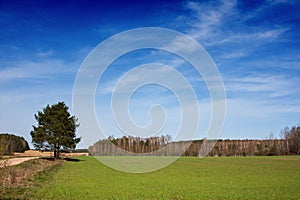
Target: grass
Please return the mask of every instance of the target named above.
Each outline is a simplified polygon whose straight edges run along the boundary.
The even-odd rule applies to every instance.
[[[141,174],[133,174],[117,171],[105,166],[93,157],[79,157],[78,162],[72,161],[66,162],[63,167],[59,169],[52,179],[45,184],[41,188],[35,187],[29,195],[30,199],[300,199],[300,157],[221,157],[217,158],[209,157],[202,159],[191,157],[185,157],[181,158],[171,165],[166,168],[153,172]]]
[[[48,181],[55,172],[57,170],[62,166],[63,161],[54,161],[47,159],[37,159],[33,160],[27,161],[15,166],[0,168],[0,199],[28,199],[28,192],[33,188],[37,188],[41,186],[46,180]]]

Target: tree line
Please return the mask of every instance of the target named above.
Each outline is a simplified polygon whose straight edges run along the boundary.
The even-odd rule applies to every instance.
[[[286,128],[282,130],[282,139],[256,140],[209,140],[173,141],[170,135],[145,138],[126,136],[119,138],[115,138],[111,136],[106,139],[100,140],[88,148],[89,152],[93,155],[145,155],[170,156],[196,156],[200,155],[221,156],[240,156],[263,155],[300,155],[300,126],[295,126],[290,129]],[[79,125],[77,118],[69,113],[68,108],[64,102],[59,102],[51,106],[47,105],[43,110],[38,112],[35,117],[37,124],[30,133],[32,137],[32,142],[36,149],[50,151],[54,151],[54,157],[58,159],[61,150],[73,150],[82,138],[76,137],[76,130]],[[3,133],[0,137],[0,156],[10,154],[13,152],[22,152],[30,148],[24,138]]]
[[[282,132],[283,138],[279,139],[251,140],[208,140],[204,139],[200,140],[182,141],[171,141],[171,136],[169,135],[145,138],[126,136],[119,138],[115,138],[111,136],[106,139],[103,139],[90,146],[88,150],[92,155],[99,156],[114,156],[131,155],[176,156],[198,156],[202,154],[212,156],[261,156],[284,155],[300,155],[300,126],[290,128],[285,128]]]
[[[294,126],[291,128],[286,127],[286,128],[282,130],[282,133],[281,133],[283,137],[288,143],[288,152],[292,153],[290,154],[295,154],[300,155],[300,126]]]
[[[112,136],[110,136],[106,139],[100,140],[93,145],[88,148],[89,152],[93,155],[103,155],[107,156],[112,155],[123,155],[146,154],[152,154],[155,152],[159,151],[164,147],[170,144],[171,140],[171,136],[169,135],[165,135],[167,136],[154,137],[144,138],[128,136],[124,136],[120,138],[115,138]]]
[[[0,133],[0,157],[4,156],[5,155],[11,155],[15,152],[24,152],[25,150],[29,150],[29,146],[26,140],[22,137],[11,134],[6,133],[2,133],[1,135]]]

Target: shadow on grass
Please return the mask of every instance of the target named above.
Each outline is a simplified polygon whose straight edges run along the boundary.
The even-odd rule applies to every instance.
[[[81,160],[76,158],[60,158],[60,160],[64,160],[70,162],[80,162],[85,160]],[[56,160],[52,157],[43,157],[39,159],[41,159],[50,161],[54,161]]]
[[[65,158],[63,159],[69,162],[80,162],[85,160],[82,160],[74,158]]]

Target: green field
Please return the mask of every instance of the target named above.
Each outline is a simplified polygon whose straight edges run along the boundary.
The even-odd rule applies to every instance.
[[[31,190],[27,197],[39,199],[300,199],[300,157],[218,157],[220,158],[209,157],[202,159],[191,157],[185,157],[181,158],[171,165],[166,168],[154,172],[141,174],[134,174],[126,173],[114,170],[102,165],[99,161],[92,157],[79,157],[77,162],[71,161],[66,162],[63,167],[57,171],[52,179],[45,182],[42,187],[36,187]]]

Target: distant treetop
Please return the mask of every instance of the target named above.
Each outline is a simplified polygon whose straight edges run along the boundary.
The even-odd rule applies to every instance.
[[[25,150],[29,150],[29,146],[27,141],[22,137],[11,134],[5,133],[1,133],[0,136],[0,156],[7,155],[11,155],[15,152],[24,152]]]

